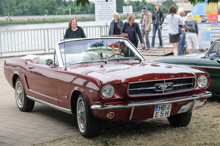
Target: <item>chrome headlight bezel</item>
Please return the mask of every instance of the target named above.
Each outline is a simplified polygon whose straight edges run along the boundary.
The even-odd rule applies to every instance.
[[[204,75],[202,75],[198,77],[197,80],[197,84],[199,88],[205,88],[208,84],[208,77]]]
[[[108,84],[104,85],[103,84],[101,91],[102,96],[107,99],[112,98],[115,92],[115,90],[113,86],[114,85]]]

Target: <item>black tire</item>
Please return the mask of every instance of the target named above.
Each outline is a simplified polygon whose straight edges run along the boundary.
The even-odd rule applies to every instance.
[[[86,138],[91,138],[93,137],[98,136],[100,129],[100,120],[94,117],[91,112],[87,102],[85,98],[82,94],[79,94],[78,96],[76,108],[76,116],[79,130],[82,136],[84,136]]]
[[[20,78],[17,78],[15,85],[15,98],[17,106],[19,109],[20,110],[24,112],[28,112],[32,110],[34,107],[35,102],[31,100],[28,98],[27,97],[22,84]]]
[[[190,123],[192,115],[192,112],[188,113],[183,113],[175,115],[168,117],[168,120],[171,126],[176,127],[185,127]]]

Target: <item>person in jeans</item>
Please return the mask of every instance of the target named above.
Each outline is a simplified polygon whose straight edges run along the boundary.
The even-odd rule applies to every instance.
[[[128,33],[129,39],[136,48],[137,48],[138,44],[138,36],[141,43],[141,48],[143,49],[144,47],[143,38],[141,34],[141,32],[139,26],[135,21],[135,16],[133,15],[129,15],[127,19],[127,22],[124,23],[122,29],[122,33]]]
[[[70,20],[68,25],[68,29],[66,29],[66,32],[64,36],[64,39],[71,38],[86,38],[85,34],[82,28],[77,25],[77,19],[73,18],[71,19]]]
[[[166,19],[168,23],[169,31],[169,35],[170,43],[172,43],[173,47],[173,52],[174,56],[178,56],[178,43],[180,39],[179,24],[182,22],[181,19],[180,15],[177,15],[176,13],[176,9],[175,5],[171,5],[169,9],[169,15],[166,16],[167,19]]]
[[[192,13],[188,13],[186,17],[186,21],[184,22],[185,24],[185,28],[187,31],[186,41],[187,41],[188,48],[187,48],[190,55],[192,52],[192,47],[193,45],[195,50],[196,48],[196,53],[199,53],[199,49],[198,34],[198,28],[197,21],[194,20],[193,17]]]
[[[145,37],[146,42],[146,46],[144,46],[148,48],[145,50],[149,50],[150,48],[149,34],[151,30],[151,14],[148,12],[147,7],[144,6],[142,9],[143,14],[142,15],[142,19],[140,20],[141,24],[141,30],[143,39]]]
[[[152,43],[152,47],[154,47],[155,43],[155,39],[157,29],[158,30],[159,46],[160,47],[162,47],[163,46],[162,41],[162,34],[161,36],[162,25],[164,21],[164,16],[163,12],[160,8],[160,5],[158,4],[156,4],[154,9],[152,17],[153,27],[153,32]]]
[[[184,26],[184,22],[182,18],[185,14],[184,8],[179,8],[178,11],[179,16],[180,14],[182,21],[181,19],[182,22],[179,26],[179,28],[181,32],[182,37],[179,42],[178,45],[178,55],[182,55],[182,52],[184,48],[185,42],[185,30],[183,26]]]
[[[123,22],[120,18],[119,12],[118,14],[117,12],[113,14],[114,20],[112,20],[110,24],[109,35],[119,36],[121,35],[121,31],[123,24]],[[111,46],[112,50],[112,54],[115,54],[115,47],[117,47],[117,45],[112,44]],[[120,47],[119,49],[119,54],[120,52]]]

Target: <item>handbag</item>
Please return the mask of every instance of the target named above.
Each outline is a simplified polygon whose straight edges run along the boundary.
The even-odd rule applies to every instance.
[[[128,33],[123,33],[122,32],[121,37],[123,37],[127,39],[129,39],[129,37]]]

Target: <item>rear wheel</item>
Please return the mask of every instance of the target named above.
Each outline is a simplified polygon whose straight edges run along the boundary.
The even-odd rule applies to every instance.
[[[25,92],[22,84],[20,79],[19,77],[16,81],[15,86],[15,95],[16,103],[18,107],[21,111],[27,112],[32,110],[34,106],[35,102],[31,100],[26,97],[26,93]]]
[[[94,137],[98,135],[100,130],[99,127],[100,126],[99,123],[100,122],[98,118],[97,120],[92,114],[86,100],[82,94],[79,94],[77,101],[76,111],[77,121],[80,133],[85,137],[88,138]]]
[[[190,122],[192,116],[192,112],[188,113],[183,113],[175,115],[168,117],[168,120],[171,126],[176,127],[186,127]]]

